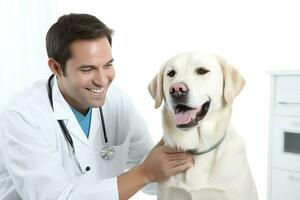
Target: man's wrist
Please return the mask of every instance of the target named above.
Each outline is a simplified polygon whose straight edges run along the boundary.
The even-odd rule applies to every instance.
[[[128,199],[143,187],[152,182],[150,178],[144,165],[140,164],[132,169],[118,176],[117,179],[119,198],[121,200]]]
[[[139,175],[142,179],[144,183],[145,181],[145,184],[149,184],[149,183],[153,182],[153,180],[146,168],[144,163],[143,163],[139,165],[138,165],[136,169],[139,174]]]

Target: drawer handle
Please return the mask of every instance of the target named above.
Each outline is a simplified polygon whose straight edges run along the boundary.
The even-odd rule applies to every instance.
[[[285,105],[300,105],[300,102],[287,102],[281,101],[279,102],[278,103],[278,104]]]
[[[300,177],[296,177],[291,175],[290,177],[289,175],[289,179],[297,181],[300,181]]]

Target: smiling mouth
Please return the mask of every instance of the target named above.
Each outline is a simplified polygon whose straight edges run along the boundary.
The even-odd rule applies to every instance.
[[[96,89],[84,88],[95,95],[101,95],[103,92],[105,88],[106,87],[104,87],[100,89]]]
[[[203,105],[198,108],[192,108],[186,105],[182,104],[180,104],[176,105],[175,109],[175,113],[173,113],[173,119],[175,124],[177,128],[190,128],[195,126],[198,125],[198,122],[203,119],[206,115],[209,109],[210,105],[210,101],[206,101]]]

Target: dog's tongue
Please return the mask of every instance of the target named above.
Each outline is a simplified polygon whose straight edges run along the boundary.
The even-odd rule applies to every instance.
[[[195,119],[196,115],[198,111],[198,109],[195,109],[187,111],[183,112],[175,113],[173,115],[173,119],[176,125],[180,125],[189,123],[191,120]]]

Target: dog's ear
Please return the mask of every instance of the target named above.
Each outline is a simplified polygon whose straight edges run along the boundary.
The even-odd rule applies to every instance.
[[[163,97],[164,99],[163,92],[163,75],[165,66],[163,65],[158,73],[157,73],[148,86],[148,89],[152,97],[155,101],[155,108],[158,108],[162,103]]]
[[[224,99],[227,104],[232,104],[235,97],[240,93],[243,88],[245,84],[245,80],[242,76],[231,64],[227,63],[225,59],[221,57],[217,56],[219,62],[222,69],[223,75],[223,95]]]

